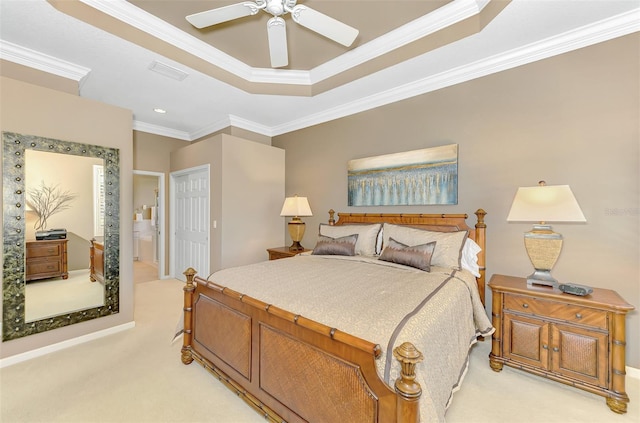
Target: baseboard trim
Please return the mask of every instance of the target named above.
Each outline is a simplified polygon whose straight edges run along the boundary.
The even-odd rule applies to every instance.
[[[633,378],[638,379],[640,380],[640,369],[628,366],[626,366],[626,376],[629,377]]]
[[[99,331],[78,337],[74,338],[33,350],[11,356],[0,360],[0,369],[9,366],[38,357],[81,344],[110,335],[124,331],[135,327],[135,321],[127,323]]]

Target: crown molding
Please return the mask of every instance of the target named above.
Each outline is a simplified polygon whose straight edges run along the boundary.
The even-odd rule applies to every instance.
[[[593,24],[578,28],[568,32],[469,64],[394,88],[330,109],[279,125],[270,127],[230,115],[229,120],[210,125],[183,139],[196,139],[231,125],[241,129],[249,130],[263,135],[272,137],[326,122],[444,88],[523,65],[640,31],[640,10],[636,9]]]
[[[80,82],[90,73],[91,69],[47,55],[31,49],[0,39],[0,59],[7,60],[25,66],[62,77]]]
[[[189,134],[189,140],[192,141],[209,135],[213,133],[228,127],[231,126],[231,116],[217,121],[205,126],[196,131]]]
[[[465,65],[397,87],[318,113],[280,125],[271,128],[270,136],[276,136],[379,107],[416,96],[530,63],[640,31],[640,10],[636,9],[599,22],[578,28],[556,36]]]
[[[317,83],[334,76],[342,72],[360,65],[441,30],[480,13],[490,0],[479,2],[472,0],[456,0],[439,8],[375,39],[340,56],[314,68],[310,72],[311,83]]]
[[[250,131],[270,137],[274,136],[273,128],[268,126],[259,124],[255,122],[236,116],[230,115],[230,124],[237,128],[244,129]]]
[[[197,57],[217,67],[252,83],[295,85],[312,85],[373,59],[470,17],[479,14],[491,0],[454,0],[444,6],[366,44],[360,46],[308,71],[277,69],[253,68],[147,12],[124,0],[79,0],[84,4],[111,16]]]
[[[133,130],[144,132],[167,137],[179,139],[187,141],[191,141],[196,138],[192,138],[188,132],[182,131],[177,130],[158,125],[148,123],[136,120],[133,120]]]

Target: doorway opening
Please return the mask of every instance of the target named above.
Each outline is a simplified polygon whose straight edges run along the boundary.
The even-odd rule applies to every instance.
[[[164,173],[133,170],[133,199],[134,211],[132,217],[134,221],[133,228],[133,235],[134,283],[167,278],[165,271],[165,210],[166,206],[165,195],[165,184]]]

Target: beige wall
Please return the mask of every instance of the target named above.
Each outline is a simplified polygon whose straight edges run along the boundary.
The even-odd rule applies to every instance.
[[[507,223],[506,218],[514,195],[518,186],[533,186],[542,178],[549,184],[570,184],[587,220],[586,224],[553,224],[554,229],[565,236],[564,249],[552,273],[560,280],[615,290],[636,307],[640,307],[640,197],[639,193],[640,131],[640,35],[634,34],[393,104],[273,138],[273,145],[286,149],[286,194],[307,195],[315,216],[305,219],[308,229],[327,219],[326,210],[359,212],[470,213],[481,207],[487,211],[487,276],[496,273],[525,276],[533,271],[523,245],[523,235],[532,225],[524,223]],[[422,206],[363,208],[347,207],[346,164],[351,159],[451,144],[459,144],[459,204],[455,206]],[[640,314],[636,309],[628,317],[627,364],[640,369]],[[309,229],[302,245],[315,244],[315,230]]]
[[[168,206],[169,192],[170,153],[176,149],[190,145],[190,142],[153,134],[137,131],[133,131],[133,166],[134,170],[163,173],[164,177],[165,190],[164,194],[165,204],[161,204],[165,212],[165,220],[164,233],[169,234],[170,211]],[[165,268],[162,274],[169,275],[169,249],[170,241],[169,236],[165,236],[165,243],[164,248],[165,254]]]
[[[120,149],[121,182],[120,197],[121,210],[127,212],[121,214],[120,229],[120,310],[118,314],[85,322],[7,342],[1,344],[1,357],[7,357],[133,321],[132,239],[130,235],[132,231],[132,222],[128,211],[132,210],[132,115],[130,111],[83,98],[0,76],[0,130],[40,136],[68,141],[106,146]]]
[[[79,94],[79,82],[66,78],[42,71],[6,60],[0,60],[0,67],[2,76],[40,86],[75,95]]]
[[[225,134],[220,134],[174,151],[171,155],[171,171],[177,171],[210,164],[210,222],[217,221],[217,229],[211,223],[210,254],[210,272],[223,268],[267,260],[266,248],[283,245],[284,235],[280,229],[284,220],[279,215],[284,199],[284,150]]]

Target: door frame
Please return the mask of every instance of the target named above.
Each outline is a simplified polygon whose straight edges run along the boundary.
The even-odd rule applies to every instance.
[[[185,277],[179,277],[178,272],[181,274],[187,269],[176,269],[176,262],[175,245],[176,235],[175,237],[176,227],[175,217],[176,189],[175,185],[176,178],[190,174],[206,171],[208,180],[210,180],[210,164],[205,164],[175,171],[170,173],[169,184],[169,207],[170,211],[169,228],[170,237],[169,266],[169,276],[182,281]],[[209,240],[209,249],[207,257],[208,264],[207,268],[211,268],[210,258],[211,254],[211,225],[208,225],[207,239]],[[209,183],[209,191],[207,195],[207,199],[210,219],[211,190],[211,186]]]
[[[157,177],[158,195],[158,225],[160,229],[158,237],[158,279],[167,279],[171,277],[165,273],[165,242],[166,238],[165,231],[165,222],[166,208],[167,206],[165,196],[165,174],[161,172],[146,171],[140,170],[133,170],[133,175],[140,175],[153,176]]]

